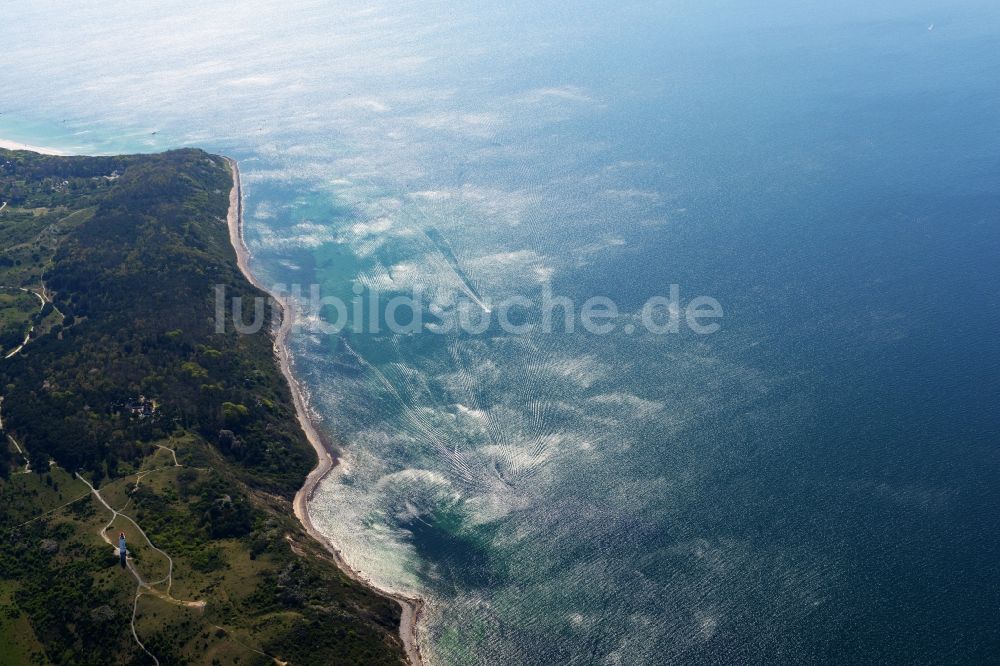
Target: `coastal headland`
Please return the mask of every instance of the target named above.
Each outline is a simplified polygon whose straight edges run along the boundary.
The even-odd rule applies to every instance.
[[[306,415],[304,396],[292,377],[281,327],[266,326],[257,334],[217,331],[214,320],[213,285],[222,284],[248,302],[267,295],[247,278],[245,248],[239,238],[239,178],[227,160],[192,148],[158,154],[97,157],[42,155],[28,150],[0,150],[0,284],[6,287],[0,313],[11,330],[11,353],[0,362],[0,642],[12,663],[43,663],[398,664],[414,657],[413,607],[378,593],[342,564],[308,522],[304,501],[333,461]],[[120,567],[115,545],[122,531],[128,538],[127,567]]]

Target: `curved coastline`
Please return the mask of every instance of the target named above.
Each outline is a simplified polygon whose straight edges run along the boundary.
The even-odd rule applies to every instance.
[[[338,464],[331,445],[317,429],[309,416],[305,390],[294,376],[291,357],[286,342],[293,323],[288,303],[284,298],[271,292],[253,274],[249,267],[249,252],[243,238],[243,207],[241,181],[237,161],[224,156],[232,171],[233,179],[227,221],[230,240],[236,254],[239,269],[249,282],[268,295],[278,305],[281,315],[280,324],[274,338],[274,347],[281,371],[290,387],[299,423],[318,456],[317,466],[309,473],[301,489],[297,492],[293,501],[294,513],[308,533],[327,548],[342,571],[354,580],[382,595],[396,600],[401,605],[400,635],[408,661],[413,666],[426,666],[419,648],[417,629],[424,606],[423,599],[406,596],[379,588],[361,574],[350,567],[332,542],[313,525],[308,509],[308,503],[312,498],[318,485]]]
[[[0,139],[0,148],[17,151],[24,150],[46,155],[61,156],[67,156],[71,154],[53,148],[43,147],[22,143],[4,139]]]

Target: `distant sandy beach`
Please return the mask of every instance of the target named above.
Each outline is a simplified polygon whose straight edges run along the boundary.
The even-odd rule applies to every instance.
[[[330,551],[338,565],[348,576],[384,596],[390,597],[400,603],[402,609],[400,634],[409,663],[413,666],[423,666],[424,662],[420,653],[417,635],[417,627],[423,607],[422,599],[407,597],[380,589],[349,566],[327,537],[318,531],[312,523],[308,510],[308,504],[318,484],[336,466],[337,461],[331,453],[332,448],[315,427],[308,415],[308,405],[304,390],[292,373],[291,360],[286,343],[294,318],[285,315],[290,311],[288,303],[281,297],[272,293],[258,281],[249,268],[249,253],[243,238],[242,195],[238,165],[235,160],[225,158],[231,167],[233,180],[227,221],[231,243],[236,253],[238,266],[249,282],[266,293],[279,305],[281,312],[281,322],[274,341],[280,368],[290,387],[299,422],[318,457],[318,464],[308,475],[303,486],[294,497],[293,505],[295,514],[310,535],[325,546]]]
[[[0,140],[0,148],[11,150],[25,150],[48,155],[64,156],[69,154],[65,152],[50,148],[37,146],[1,139]]]

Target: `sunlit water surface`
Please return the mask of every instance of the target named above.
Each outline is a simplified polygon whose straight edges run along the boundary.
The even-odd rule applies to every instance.
[[[321,335],[306,328],[290,344],[320,424],[342,448],[343,464],[320,488],[310,511],[348,560],[380,585],[428,599],[420,642],[433,663],[984,663],[1000,654],[998,530],[1000,183],[1000,9],[995,2],[725,2],[299,3],[250,1],[233,4],[100,2],[89,8],[42,1],[5,6],[0,66],[0,137],[84,152],[150,151],[191,144],[239,158],[247,194],[246,232],[255,271],[269,283],[321,284],[324,296],[454,290],[492,304],[517,294],[537,299],[543,284],[579,304],[594,295],[610,296],[631,323],[647,299],[679,284],[682,302],[699,295],[716,297],[726,311],[717,334],[539,333]]]

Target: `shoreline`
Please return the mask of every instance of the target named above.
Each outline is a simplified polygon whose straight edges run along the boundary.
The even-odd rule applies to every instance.
[[[0,138],[0,148],[14,151],[23,150],[46,155],[59,156],[69,156],[70,154],[56,149],[36,146],[8,140]]]
[[[237,162],[229,157],[224,157],[232,172],[233,181],[227,218],[230,241],[236,254],[238,267],[246,279],[254,286],[270,296],[278,305],[281,315],[280,324],[274,338],[274,347],[280,369],[290,388],[299,423],[318,457],[317,465],[307,476],[305,481],[293,500],[294,513],[307,532],[330,552],[338,566],[346,575],[381,595],[395,600],[402,608],[399,632],[407,660],[413,666],[425,666],[419,647],[417,628],[424,606],[423,599],[409,597],[381,589],[349,566],[337,548],[312,523],[307,507],[318,485],[338,464],[330,445],[315,427],[309,415],[304,391],[292,371],[292,362],[286,343],[293,321],[292,316],[285,316],[290,310],[288,303],[265,288],[253,274],[249,267],[249,253],[243,238],[243,209],[241,181]]]

